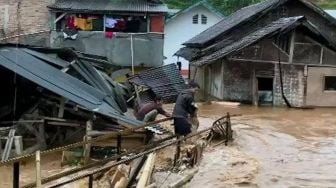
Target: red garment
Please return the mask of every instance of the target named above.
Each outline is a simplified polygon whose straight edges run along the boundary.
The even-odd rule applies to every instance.
[[[126,22],[123,20],[117,20],[117,23],[115,28],[121,31],[122,31],[126,29]]]
[[[70,29],[75,29],[75,18],[73,17],[69,17],[67,20],[67,25],[69,28]]]
[[[150,102],[140,105],[140,107],[136,115],[137,120],[143,121],[146,115],[147,114],[153,110],[157,110],[159,114],[166,115],[168,115],[166,111],[162,108],[162,104],[153,102]]]
[[[108,38],[112,39],[114,36],[114,32],[105,32],[105,37]]]

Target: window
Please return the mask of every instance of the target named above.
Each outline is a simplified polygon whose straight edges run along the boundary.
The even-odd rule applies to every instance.
[[[197,14],[198,15],[194,15],[192,19],[193,24],[198,24],[199,15]]]
[[[201,23],[203,24],[207,24],[207,17],[204,15],[202,15],[201,18]]]
[[[325,84],[324,89],[326,91],[336,91],[336,76],[325,76],[324,82],[325,80],[324,86]]]

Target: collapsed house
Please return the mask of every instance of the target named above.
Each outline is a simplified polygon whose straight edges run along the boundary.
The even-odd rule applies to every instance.
[[[223,100],[243,102],[257,105],[264,104],[280,106],[286,104],[290,106],[336,106],[336,36],[336,20],[312,3],[302,0],[269,0],[239,10],[212,27],[195,37],[184,43],[185,47],[180,49],[175,55],[188,59],[191,63],[191,77],[196,79],[204,90],[202,98],[206,98],[210,96]]]
[[[127,127],[140,125],[143,123],[123,114],[128,110],[125,99],[126,91],[117,83],[101,70],[101,67],[109,66],[108,62],[101,59],[97,59],[93,58],[87,54],[80,53],[71,49],[63,48],[62,49],[8,45],[0,45],[0,76],[5,89],[2,92],[2,96],[0,100],[0,118],[1,130],[11,129],[16,131],[15,135],[19,135],[25,138],[35,137],[37,143],[33,144],[28,144],[25,142],[24,152],[27,153],[53,145],[59,145],[73,141],[74,137],[79,134],[77,138],[81,139],[83,135],[78,133],[85,133],[86,122],[91,121],[93,125],[93,130],[110,131],[118,131]],[[28,145],[32,147],[25,147]]]

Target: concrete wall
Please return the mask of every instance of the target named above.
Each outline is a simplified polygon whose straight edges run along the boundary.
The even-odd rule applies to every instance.
[[[168,58],[164,60],[166,64],[175,63],[177,62],[177,57],[173,56],[179,49],[183,47],[182,44],[183,43],[215,24],[221,20],[222,18],[210,11],[205,7],[200,5],[192,9],[187,12],[181,14],[172,19],[167,22],[165,28],[165,34],[164,55]],[[189,62],[181,58],[182,66],[183,69],[188,69]],[[199,15],[199,20],[198,24],[192,24],[192,17],[197,14]],[[207,16],[207,24],[201,24],[201,15]]]
[[[327,76],[336,76],[336,68],[324,67],[308,67],[307,94],[307,105],[326,107],[336,106],[336,91],[324,91],[324,77]]]
[[[39,31],[46,30],[50,30],[50,15],[47,6],[51,4],[53,0],[0,0],[0,37],[2,38],[19,34],[26,33],[33,33]],[[49,37],[48,33],[44,33],[33,36],[23,37],[20,38],[20,43],[38,45],[49,45]],[[18,42],[18,38],[14,38],[3,42]]]
[[[51,47],[72,47],[80,51],[88,53],[102,56],[106,56],[110,62],[116,65],[121,66],[132,66],[131,55],[131,39],[130,34],[124,33],[118,33],[111,39],[105,37],[105,32],[90,32],[80,31],[77,40],[64,40],[61,32],[52,32],[51,43]],[[133,35],[134,63],[135,66],[144,65],[145,67],[158,66],[163,65],[163,34],[147,33],[148,34]]]

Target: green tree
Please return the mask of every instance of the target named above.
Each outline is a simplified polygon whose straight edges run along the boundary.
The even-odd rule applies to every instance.
[[[227,15],[232,13],[244,7],[248,6],[252,4],[258,3],[263,0],[210,0],[209,2],[215,7],[219,10],[224,14]]]

